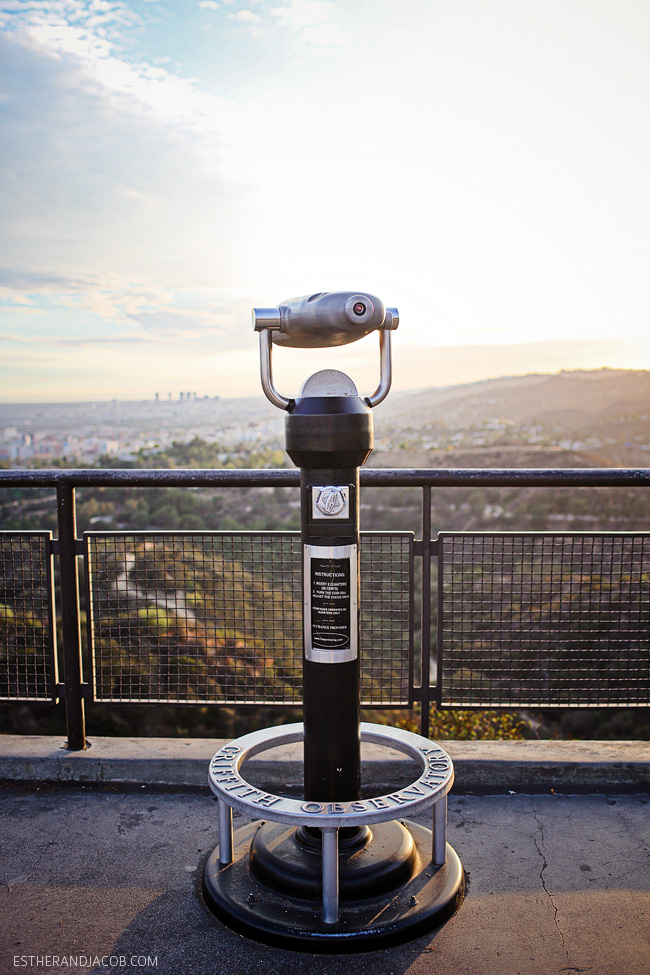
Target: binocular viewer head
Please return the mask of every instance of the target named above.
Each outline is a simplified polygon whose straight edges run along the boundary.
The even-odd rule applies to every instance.
[[[324,292],[305,297],[292,298],[282,302],[275,308],[253,308],[253,324],[255,331],[269,330],[273,344],[293,348],[323,348],[341,346],[354,342],[375,331],[396,329],[400,320],[396,308],[387,308],[379,298],[370,294],[350,292]]]
[[[380,382],[374,393],[364,399],[371,408],[383,401],[390,388],[392,372],[390,333],[399,326],[399,316],[396,308],[387,308],[379,298],[370,294],[353,292],[324,292],[309,296],[289,299],[272,308],[254,308],[252,314],[253,326],[260,338],[260,363],[262,388],[269,401],[281,409],[290,410],[295,406],[295,401],[281,394],[274,385],[272,373],[272,345],[306,349],[335,347],[350,344],[375,331],[379,332],[380,358]],[[321,389],[321,384],[310,383],[317,377],[313,377],[304,385],[300,396],[316,396],[315,388]],[[350,379],[343,374],[336,373],[341,377],[356,391]],[[340,395],[340,392],[325,395]]]

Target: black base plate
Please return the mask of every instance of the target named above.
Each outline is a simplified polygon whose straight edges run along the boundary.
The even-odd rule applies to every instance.
[[[360,843],[342,844],[339,850],[339,893],[341,902],[359,900],[392,892],[410,880],[414,872],[417,859],[415,842],[409,830],[397,820],[366,827]],[[316,842],[304,831],[274,823],[265,823],[255,832],[250,849],[250,869],[252,874],[267,887],[291,897],[319,901],[321,897],[322,869],[320,831]]]
[[[208,907],[222,921],[235,930],[263,943],[312,952],[358,952],[398,944],[416,937],[440,925],[456,910],[464,895],[464,874],[459,858],[451,846],[447,844],[447,863],[441,867],[431,865],[431,832],[415,823],[404,822],[414,844],[410,877],[399,876],[396,887],[367,896],[358,897],[343,884],[339,920],[333,925],[323,923],[320,897],[298,897],[278,889],[276,877],[271,878],[273,887],[257,878],[250,868],[250,850],[257,833],[266,826],[263,822],[254,822],[236,830],[233,863],[220,867],[217,846],[211,853],[204,868],[203,893]],[[280,836],[280,845],[290,842],[286,836]],[[319,870],[320,858],[314,857],[315,867]],[[341,862],[342,878],[346,870]]]

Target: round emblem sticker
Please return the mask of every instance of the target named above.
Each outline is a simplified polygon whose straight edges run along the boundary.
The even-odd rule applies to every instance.
[[[329,486],[322,489],[319,495],[316,503],[319,510],[323,515],[333,517],[340,513],[343,509],[345,505],[345,499],[340,488]]]

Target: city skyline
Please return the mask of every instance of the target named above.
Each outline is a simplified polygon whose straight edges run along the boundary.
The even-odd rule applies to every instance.
[[[395,336],[395,388],[403,389],[562,369],[649,368],[650,149],[646,96],[650,83],[650,7],[634,0],[440,2],[376,0],[371,13],[361,0],[191,0],[0,0],[0,135],[1,139],[0,402],[130,399],[189,388],[201,395],[248,396],[259,393],[257,347],[250,323],[250,307],[326,289],[367,289],[401,310],[401,325]],[[372,339],[328,356],[328,364],[348,370],[364,393],[375,387],[378,354]],[[291,395],[322,358],[282,351],[276,358],[277,382]]]

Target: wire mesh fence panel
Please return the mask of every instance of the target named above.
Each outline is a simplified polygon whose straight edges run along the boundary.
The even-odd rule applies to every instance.
[[[0,532],[0,701],[50,701],[54,698],[56,679],[56,636],[54,620],[51,544],[51,532]]]
[[[302,697],[302,622],[301,543],[299,533],[85,533],[87,592],[94,692],[96,701],[300,705]],[[371,556],[365,539],[362,545],[363,558],[369,560],[367,609],[361,611],[368,630],[369,649],[363,671],[363,688],[374,704],[388,702],[391,694],[408,701],[409,650],[407,608],[409,583],[401,564],[391,568],[390,557],[399,551],[382,540],[370,542]],[[393,596],[391,587],[379,582],[378,567],[382,567],[393,585],[400,585],[400,597]],[[400,640],[391,657],[389,644],[399,634]],[[408,564],[409,544],[404,549]]]
[[[618,533],[553,534],[441,533],[438,540],[439,564],[439,704],[444,707],[629,707],[650,705],[650,535]]]
[[[363,705],[394,706],[408,707],[412,704],[413,662],[413,534],[407,533],[361,533],[361,599],[360,603],[361,657],[361,697]]]
[[[152,533],[116,534],[89,533],[85,535],[89,597],[89,634],[92,651],[95,700],[160,701],[171,703],[297,703],[301,655],[300,538],[284,533],[204,533],[182,534]]]

